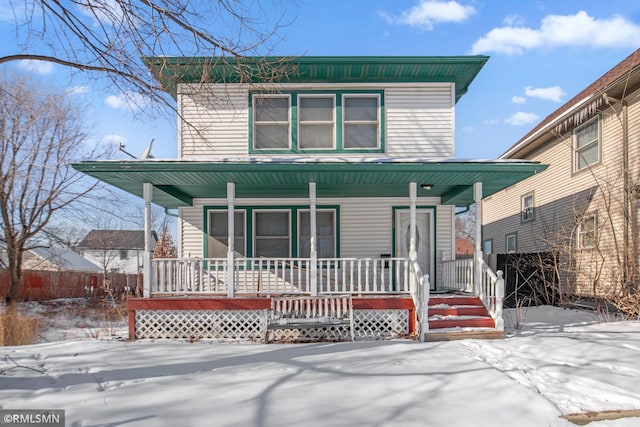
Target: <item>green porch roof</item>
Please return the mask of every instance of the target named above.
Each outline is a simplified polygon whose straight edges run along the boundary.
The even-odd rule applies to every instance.
[[[427,162],[374,161],[357,163],[332,161],[308,163],[300,161],[276,162],[244,161],[223,162],[172,160],[133,160],[129,161],[89,161],[72,164],[75,169],[142,198],[144,182],[153,184],[153,203],[168,208],[191,206],[194,198],[226,198],[227,182],[235,183],[237,198],[309,198],[309,182],[316,182],[318,198],[337,197],[409,197],[409,182],[433,185],[431,190],[418,189],[418,197],[441,197],[441,203],[459,206],[467,206],[473,203],[473,183],[482,181],[484,198],[546,169],[546,165],[529,161],[459,161]]]
[[[142,60],[167,91],[175,97],[177,83],[201,83],[205,82],[228,83],[263,83],[268,85],[275,83],[373,83],[396,82],[444,82],[455,83],[456,101],[467,92],[469,86],[489,58],[488,56],[354,56],[344,57],[322,56],[303,56],[301,57],[248,57],[240,58],[218,57],[146,57]]]

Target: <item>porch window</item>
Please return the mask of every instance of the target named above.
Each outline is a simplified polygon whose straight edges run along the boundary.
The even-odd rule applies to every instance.
[[[378,148],[379,134],[379,96],[350,95],[344,95],[343,100],[343,113],[344,117],[343,124],[343,144],[345,149],[374,148]]]
[[[290,211],[256,211],[254,219],[255,228],[254,247],[254,257],[290,257],[291,252],[290,243]]]
[[[335,249],[336,243],[335,228],[335,211],[331,210],[318,210],[316,213],[316,233],[317,235],[316,248],[318,258],[335,258]],[[310,213],[307,209],[306,211],[300,210],[298,227],[299,233],[299,257],[310,257]]]
[[[532,221],[534,218],[534,197],[532,192],[523,196],[521,200],[521,221],[524,222]]]
[[[269,149],[290,149],[290,97],[287,95],[271,96],[261,95],[253,97],[253,119],[254,123],[253,144],[253,148],[258,150]]]
[[[208,218],[208,257],[213,258],[226,258],[228,250],[228,215],[227,211],[209,211]],[[234,211],[234,254],[237,256],[245,256],[245,211]]]
[[[575,129],[573,137],[574,143],[574,171],[579,171],[597,163],[600,161],[600,142],[599,121],[597,117],[584,125]]]
[[[578,228],[578,242],[580,249],[590,249],[595,247],[597,235],[597,216],[595,213],[584,215],[581,221]]]
[[[515,253],[517,249],[517,234],[515,233],[511,233],[513,234],[506,235],[506,252],[509,253]]]
[[[299,125],[298,144],[301,149],[333,149],[335,146],[335,96],[300,95],[298,102],[298,113]]]

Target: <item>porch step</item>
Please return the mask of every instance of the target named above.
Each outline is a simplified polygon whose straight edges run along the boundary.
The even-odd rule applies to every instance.
[[[425,341],[436,341],[471,338],[486,339],[503,338],[503,332],[495,329],[495,323],[479,297],[467,295],[445,295],[430,297],[429,302],[429,332],[425,334]]]

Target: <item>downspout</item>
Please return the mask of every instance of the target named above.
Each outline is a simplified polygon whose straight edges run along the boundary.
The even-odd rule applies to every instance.
[[[629,160],[628,137],[628,107],[627,103],[623,98],[622,102],[622,125],[623,165],[624,190],[623,194],[624,212],[624,232],[623,271],[622,284],[624,289],[629,290],[631,285],[635,282],[635,266],[630,265],[630,249],[635,255],[635,244],[629,241],[630,231],[630,222],[632,217],[630,199],[631,183],[629,177]],[[633,269],[631,272],[630,267]]]

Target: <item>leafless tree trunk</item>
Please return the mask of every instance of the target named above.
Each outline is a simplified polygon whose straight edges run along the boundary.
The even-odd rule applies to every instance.
[[[70,103],[63,93],[44,90],[41,85],[21,79],[11,79],[0,77],[0,242],[7,249],[6,267],[11,275],[6,301],[11,305],[16,302],[21,290],[22,268],[24,253],[37,245],[35,239],[58,213],[73,203],[86,197],[98,185],[87,181],[85,177],[70,166],[70,162],[85,158],[93,158],[97,153],[88,150],[80,110]]]

